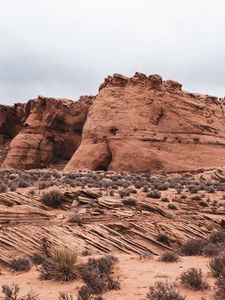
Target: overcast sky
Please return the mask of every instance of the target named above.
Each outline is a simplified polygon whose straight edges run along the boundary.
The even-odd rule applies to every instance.
[[[185,90],[206,93],[223,97],[225,92],[225,0],[89,0],[0,0],[0,103],[24,102],[39,95],[76,99],[83,94],[96,94],[98,89],[99,85],[108,74],[119,73],[130,76],[136,71],[152,74],[158,73],[165,79],[173,79],[182,83]]]

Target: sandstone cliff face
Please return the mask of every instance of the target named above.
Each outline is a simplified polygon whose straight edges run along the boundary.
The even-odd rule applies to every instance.
[[[87,115],[88,109],[92,102],[93,97],[81,97],[80,101],[74,102],[67,99],[62,99],[48,98],[39,96],[37,99],[29,101],[25,108],[25,121],[22,128],[17,136],[11,142],[9,151],[3,166],[12,168],[23,169],[40,168],[47,167],[52,163],[56,163],[61,160],[69,160],[81,142],[82,129]]]
[[[224,105],[217,98],[184,92],[180,83],[171,80],[163,81],[159,75],[148,76],[137,72],[133,77],[129,78],[118,74],[108,77],[100,87],[99,93],[89,110],[87,120],[84,126],[81,144],[66,167],[67,171],[79,169],[129,171],[149,171],[153,170],[174,171],[216,167],[225,165],[225,128]]]
[[[2,144],[6,141],[12,139],[18,132],[20,128],[22,123],[22,119],[24,118],[24,105],[22,104],[16,104],[13,106],[8,106],[0,105],[0,144]]]

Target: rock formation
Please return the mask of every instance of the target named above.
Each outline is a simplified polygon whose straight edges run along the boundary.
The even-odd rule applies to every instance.
[[[8,119],[3,112],[4,117],[0,124],[0,135],[9,134],[12,138],[21,126],[21,130],[13,140],[3,166],[23,169],[48,167],[52,164],[56,167],[59,162],[64,161],[64,165],[68,162],[65,169],[67,171],[84,169],[95,170],[107,170],[139,172],[154,171],[170,171],[193,170],[201,168],[211,168],[225,166],[225,134],[223,129],[225,125],[224,110],[224,104],[215,97],[184,92],[180,83],[170,80],[163,81],[159,75],[153,75],[147,76],[141,73],[137,73],[131,78],[117,74],[110,76],[100,85],[99,92],[96,97],[83,97],[77,102],[65,99],[58,99],[42,97],[29,101],[18,118],[18,107],[10,108],[0,107],[0,115],[2,110],[16,110],[17,114],[9,114]],[[23,125],[18,126],[22,117]]]
[[[40,168],[47,167],[52,163],[56,163],[62,160],[69,160],[81,141],[82,130],[87,114],[89,106],[92,102],[93,97],[81,97],[80,101],[74,102],[67,99],[58,99],[39,96],[37,99],[29,101],[25,108],[26,119],[18,135],[11,142],[9,151],[3,166],[8,167],[22,169]]]
[[[224,105],[215,97],[205,96],[182,91],[182,84],[169,80],[165,81],[158,75],[147,76],[141,73],[137,73],[130,78],[117,74],[108,77],[100,87],[100,91],[91,107],[83,130],[82,143],[66,167],[68,171],[77,169],[129,171],[149,171],[153,170],[174,171],[216,167],[225,165],[225,139],[224,128],[225,124],[224,111]]]
[[[2,144],[8,140],[11,140],[18,132],[21,126],[22,119],[24,118],[24,105],[22,104],[16,104],[13,106],[8,106],[0,105],[0,144]]]

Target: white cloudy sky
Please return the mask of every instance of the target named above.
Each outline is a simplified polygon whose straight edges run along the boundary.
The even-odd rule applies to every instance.
[[[180,81],[186,90],[224,96],[225,90],[225,0],[219,0],[98,0],[0,0],[0,103],[10,103],[27,100],[35,97],[39,94],[49,96],[77,99],[81,94],[96,94],[99,85],[108,74],[119,73],[131,76],[136,70],[148,74],[159,73],[166,79],[174,79]]]

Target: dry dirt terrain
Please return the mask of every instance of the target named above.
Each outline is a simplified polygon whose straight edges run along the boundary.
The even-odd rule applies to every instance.
[[[179,81],[163,80],[161,76],[154,74],[149,76],[137,72],[131,77],[115,74],[106,78],[99,88],[98,94],[94,96],[81,96],[78,101],[40,96],[25,103],[11,106],[0,105],[0,297],[5,300],[35,300],[39,299],[78,300],[185,300],[225,300],[225,170],[224,99],[185,91]],[[28,294],[31,289],[39,296]]]
[[[29,272],[12,272],[11,263],[13,259],[22,256],[31,259],[34,254],[46,255],[51,247],[67,248],[78,253],[78,259],[81,264],[91,257],[101,257],[107,254],[111,254],[118,258],[112,273],[113,278],[120,282],[120,289],[102,292],[104,299],[147,299],[148,288],[158,281],[175,282],[178,289],[182,295],[186,295],[188,299],[200,299],[204,296],[208,299],[213,299],[214,292],[214,278],[209,266],[210,255],[196,256],[188,256],[181,252],[182,247],[188,239],[205,239],[214,232],[223,232],[225,217],[225,202],[224,198],[225,184],[224,178],[225,172],[222,168],[218,169],[191,173],[151,174],[139,174],[96,171],[89,171],[66,173],[55,170],[30,170],[26,171],[8,170],[2,170],[0,174],[1,179],[0,208],[0,258],[2,269],[0,277],[2,285],[7,284],[19,284],[21,294],[26,293],[32,289],[39,294],[39,299],[58,299],[59,291],[66,291],[76,299],[77,292],[83,284],[81,277],[71,283],[60,283],[50,280],[40,280],[39,267],[33,265]],[[200,268],[210,288],[197,291],[190,290],[180,282],[179,275],[191,267]],[[44,195],[57,191],[63,199],[57,208],[50,207],[44,200]],[[178,261],[171,263],[162,262],[160,258],[162,254],[169,251],[179,254]]]

